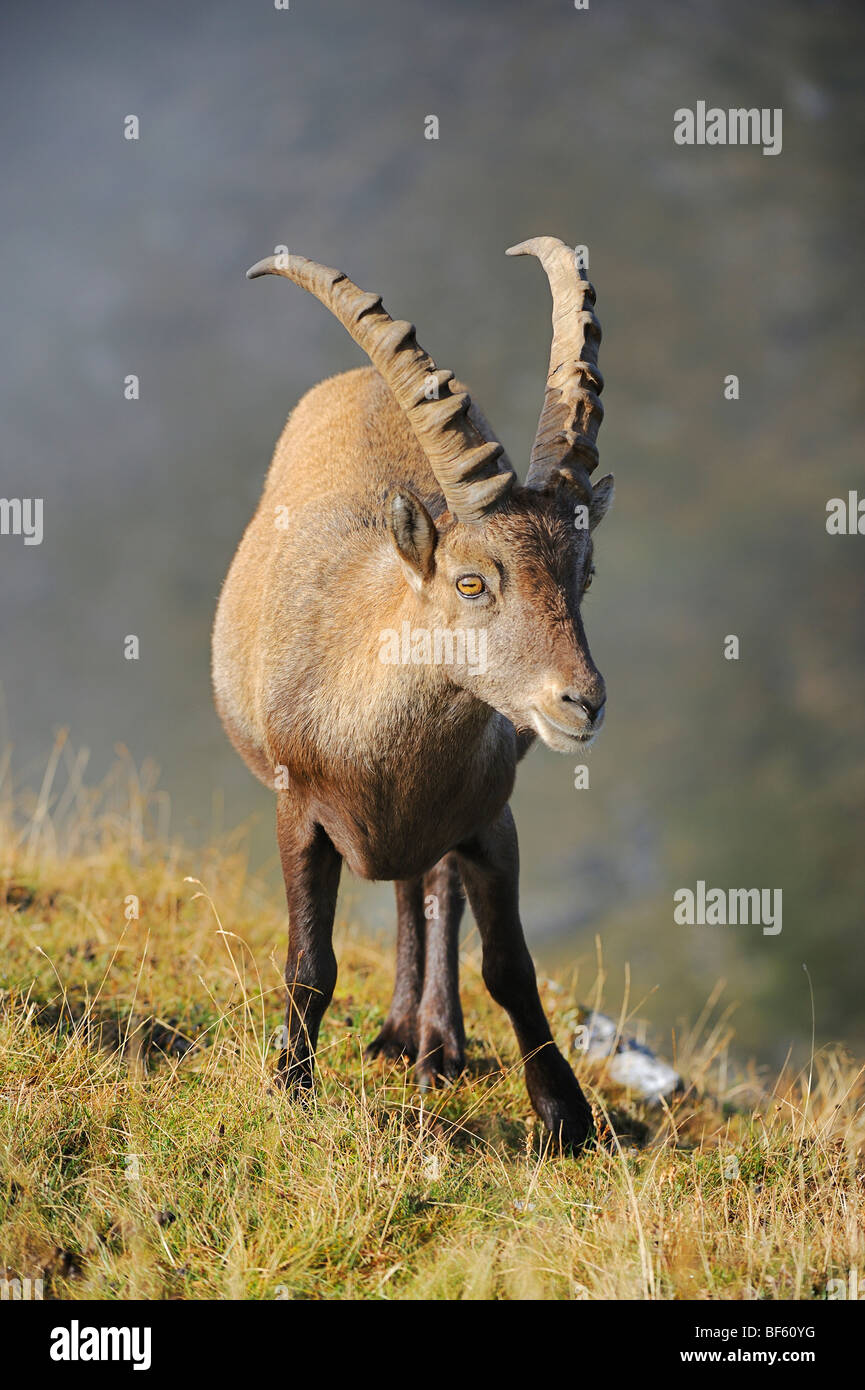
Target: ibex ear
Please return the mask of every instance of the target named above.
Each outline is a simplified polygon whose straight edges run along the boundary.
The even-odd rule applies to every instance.
[[[421,501],[408,492],[398,492],[391,495],[388,506],[388,521],[391,537],[407,580],[415,590],[420,590],[424,582],[432,576],[434,569],[434,553],[438,537],[434,522]]]
[[[594,530],[606,514],[612,504],[614,497],[614,480],[612,475],[606,475],[597,482],[594,486],[591,500],[589,504],[589,529]]]

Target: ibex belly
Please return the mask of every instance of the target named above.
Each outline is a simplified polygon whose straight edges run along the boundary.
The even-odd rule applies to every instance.
[[[485,764],[474,760],[443,778],[442,769],[427,763],[404,768],[400,777],[381,779],[372,798],[368,786],[354,794],[352,789],[341,785],[316,796],[309,808],[315,820],[322,826],[353,873],[369,880],[396,880],[414,877],[427,871],[447,853],[497,817],[511,795],[515,773],[515,759],[503,739],[502,755]]]

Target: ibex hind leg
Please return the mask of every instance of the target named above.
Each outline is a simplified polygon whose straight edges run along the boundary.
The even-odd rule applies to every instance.
[[[555,1046],[538,992],[534,967],[527,948],[518,909],[518,844],[511,811],[507,806],[495,822],[459,849],[460,868],[482,941],[484,980],[492,997],[509,1013],[524,1062],[526,1084],[533,1107],[543,1121],[556,1146],[577,1153],[594,1135],[592,1112],[567,1061]]]
[[[459,931],[465,903],[458,862],[454,855],[446,855],[424,878],[425,953],[423,987],[418,1013],[418,1041],[416,1076],[422,1090],[456,1079],[465,1068],[465,1033],[459,993]]]
[[[314,1058],[322,1017],[332,998],[338,972],[331,940],[342,859],[321,826],[306,824],[285,792],[277,798],[277,831],[289,913],[289,943],[286,969],[287,1003],[283,1046],[278,1069],[278,1080],[294,1093],[309,1092],[313,1084]]]
[[[458,935],[464,904],[458,866],[453,856],[446,856],[423,876],[396,882],[398,922],[396,979],[392,1001],[383,1028],[367,1049],[367,1056],[406,1057],[417,1062],[417,1080],[425,1088],[456,1077],[465,1066],[465,1042],[458,981]]]
[[[380,1032],[366,1049],[367,1057],[381,1056],[394,1059],[404,1056],[414,1060],[418,1044],[418,1011],[423,984],[424,957],[425,953],[423,899],[423,876],[396,881],[397,928],[396,973],[394,990],[387,1016]]]

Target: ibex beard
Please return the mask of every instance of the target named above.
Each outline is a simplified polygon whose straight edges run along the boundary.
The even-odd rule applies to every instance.
[[[570,250],[556,239],[541,236],[510,250],[540,258],[553,295],[553,339],[545,396],[525,485],[520,486],[501,445],[463,387],[419,348],[412,325],[389,318],[378,296],[364,293],[341,273],[294,255],[262,261],[248,275],[282,274],[310,291],[337,316],[373,364],[321,383],[297,404],[278,443],[261,501],[234,558],[219,601],[213,640],[214,699],[228,735],[252,771],[277,794],[277,831],[289,911],[286,1041],[278,1072],[293,1092],[311,1088],[319,1027],[337,981],[331,932],[342,863],[363,878],[395,880],[398,917],[396,984],[387,1018],[369,1054],[411,1057],[422,1088],[458,1077],[465,1065],[465,1038],[458,983],[458,933],[466,894],[479,927],[485,985],[513,1022],[531,1102],[558,1146],[578,1151],[593,1135],[592,1112],[569,1065],[552,1040],[518,912],[518,841],[509,805],[517,764],[536,738],[562,754],[584,749],[604,722],[605,686],[588,649],[579,606],[593,574],[593,533],[612,501],[612,477],[591,485],[602,413],[595,294]],[[453,643],[454,661],[381,661],[381,632],[410,630],[483,633],[484,668],[466,658],[470,643]]]

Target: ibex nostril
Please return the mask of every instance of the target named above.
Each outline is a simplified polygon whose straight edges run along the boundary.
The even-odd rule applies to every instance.
[[[601,697],[599,703],[594,703],[585,696],[573,690],[564,690],[561,695],[562,701],[576,706],[582,710],[591,723],[597,721],[605,705],[605,697]]]

